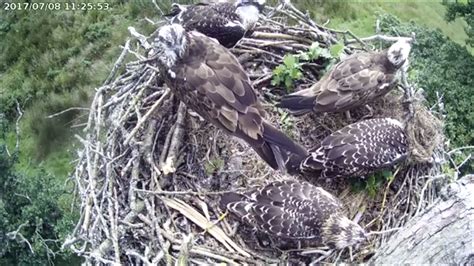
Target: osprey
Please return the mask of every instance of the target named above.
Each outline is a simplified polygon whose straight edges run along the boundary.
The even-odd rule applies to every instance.
[[[408,66],[408,58],[411,48],[410,39],[401,39],[385,50],[380,52],[369,52],[359,53],[352,55],[335,65],[335,67],[321,78],[318,82],[309,88],[284,96],[278,106],[289,109],[290,112],[296,115],[301,115],[313,111],[316,113],[337,112],[341,112],[348,111],[357,107],[363,106],[384,95],[394,88],[397,80],[396,75],[399,69]]]
[[[247,75],[233,54],[214,40],[196,31],[187,32],[179,23],[161,27],[155,42],[159,69],[166,83],[177,97],[202,117],[228,133],[244,140],[274,169],[283,168],[286,155],[284,151],[304,156],[308,154],[306,150],[264,119],[265,112],[259,101]]]
[[[287,180],[272,183],[262,187],[254,188],[247,192],[242,194],[231,192],[222,195],[220,203],[221,207],[230,211],[247,224],[268,235],[290,239],[304,239],[315,240],[331,247],[339,249],[357,244],[366,239],[366,233],[360,226],[347,218],[343,213],[342,205],[338,199],[320,187],[314,186],[307,182],[301,182],[294,180]]]
[[[358,176],[363,176],[381,169],[388,168],[405,159],[408,153],[408,149],[407,138],[402,123],[397,120],[390,118],[375,118],[351,124],[331,134],[324,139],[319,146],[311,150],[309,156],[302,160],[299,166],[301,172],[315,174],[320,177],[327,178]],[[292,167],[287,164],[288,169]]]
[[[253,29],[258,20],[260,13],[263,9],[266,0],[238,0],[234,3],[223,3],[205,4],[201,3],[193,5],[185,5],[173,4],[171,11],[167,16],[173,16],[172,22],[180,24],[188,31],[195,30],[200,32],[210,37],[217,39],[219,43],[228,48],[233,47],[239,40],[243,38],[245,34]]]

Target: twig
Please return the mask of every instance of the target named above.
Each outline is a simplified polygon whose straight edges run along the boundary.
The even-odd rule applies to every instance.
[[[220,195],[225,194],[231,192],[242,192],[245,190],[243,189],[237,190],[215,191],[168,191],[164,190],[160,191],[153,191],[141,189],[135,189],[135,191],[149,194],[158,195],[175,195],[175,196],[179,195],[186,196],[190,195],[197,196],[216,195]]]
[[[146,51],[152,48],[152,46],[148,43],[147,38],[143,35],[137,32],[135,28],[130,26],[128,29],[131,35],[137,39]]]
[[[190,250],[192,249],[193,245],[193,236],[194,235],[190,234],[186,236],[185,236],[181,244],[180,250],[177,261],[177,265],[187,265],[188,263]]]
[[[105,86],[109,85],[113,78],[116,74],[118,70],[122,66],[123,62],[125,59],[128,52],[130,52],[130,41],[128,38],[127,41],[126,40],[125,45],[119,57],[116,61],[112,69],[112,70],[106,79],[103,84],[103,86]]]
[[[280,33],[262,32],[253,32],[252,36],[253,38],[262,39],[277,39],[288,40],[292,40],[300,42],[303,42],[308,44],[312,44],[312,41],[308,39],[296,36],[285,34]]]
[[[448,154],[448,155],[452,155],[452,154],[462,150],[470,149],[474,149],[474,146],[461,146],[463,147],[458,147],[449,151]]]
[[[178,109],[177,119],[175,125],[174,131],[171,140],[168,151],[167,152],[167,156],[161,168],[164,174],[166,175],[170,173],[174,173],[176,170],[176,158],[179,150],[182,143],[182,139],[184,134],[183,129],[185,117],[186,117],[187,109],[185,104],[181,102]]]
[[[167,89],[160,99],[157,101],[155,103],[148,111],[138,122],[136,126],[134,128],[129,134],[127,138],[125,140],[124,145],[127,145],[134,136],[138,130],[142,125],[156,109],[160,106],[170,93],[170,91],[171,90]]]
[[[18,116],[15,122],[15,128],[16,140],[15,145],[14,154],[18,154],[19,150],[20,142],[20,133],[21,135],[20,128],[20,121],[23,116],[23,111],[22,111],[19,103],[17,99],[16,102],[16,108],[18,115]]]
[[[392,232],[395,232],[400,230],[404,228],[391,228],[391,229],[380,231],[372,231],[367,233],[366,236],[375,235],[384,234]]]
[[[19,226],[15,231],[13,231],[6,233],[6,235],[9,239],[16,240],[17,236],[20,240],[19,243],[21,243],[25,242],[28,246],[32,254],[34,254],[34,252],[31,245],[27,239],[19,232],[24,226],[28,225],[28,221],[20,225]]]
[[[363,38],[358,38],[350,39],[345,42],[346,44],[357,43],[355,42],[362,43],[373,41],[376,41],[381,40],[389,42],[394,42],[398,41],[402,39],[407,39],[405,40],[413,41],[414,39],[414,37],[396,37],[383,35],[377,34],[375,35]]]
[[[250,255],[240,247],[225,234],[219,227],[215,225],[210,223],[205,217],[193,208],[184,202],[178,199],[161,198],[162,201],[171,208],[175,209],[184,215],[189,219],[204,229],[226,247],[231,253],[236,251],[246,257],[250,257]]]
[[[76,107],[70,107],[72,108],[68,108],[62,111],[52,114],[46,117],[50,119],[63,114],[70,111],[77,111],[75,110],[88,111],[89,109],[90,108]]]

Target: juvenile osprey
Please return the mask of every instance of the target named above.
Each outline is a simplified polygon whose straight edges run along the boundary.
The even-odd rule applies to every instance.
[[[159,31],[155,44],[157,52],[158,65],[166,83],[177,97],[206,120],[227,132],[244,140],[272,167],[276,169],[284,167],[285,151],[301,155],[307,155],[307,151],[265,120],[264,119],[265,112],[259,101],[247,75],[233,54],[214,40],[196,31],[187,32],[180,24],[173,24],[162,27]]]
[[[338,199],[320,187],[313,186],[309,183],[290,180],[274,182],[263,187],[255,188],[245,193],[241,194],[231,192],[223,195],[220,203],[222,208],[227,210],[239,217],[242,221],[258,230],[273,236],[291,239],[309,239],[318,241],[333,248],[339,249],[360,243],[366,239],[365,231],[357,224],[348,219],[343,213],[342,206]]]
[[[313,111],[316,113],[337,112],[344,112],[365,105],[386,94],[395,87],[396,81],[396,75],[399,69],[408,65],[408,57],[411,49],[411,45],[409,39],[400,39],[389,48],[380,52],[370,52],[358,53],[350,56],[346,59],[336,64],[334,68],[323,76],[318,82],[309,88],[284,96],[278,106],[289,109],[290,112],[296,115],[301,115]]]
[[[173,4],[171,12],[168,16],[174,16],[171,22],[181,24],[187,31],[196,30],[210,37],[217,39],[219,43],[228,48],[233,47],[247,32],[252,30],[259,19],[259,14],[263,9],[266,0],[238,0],[234,3],[224,3],[185,5]]]
[[[333,133],[325,138],[318,147],[310,151],[310,155],[305,158],[301,163],[299,167],[301,172],[316,174],[317,177],[329,178],[358,176],[363,176],[381,169],[388,168],[403,160],[407,157],[408,149],[407,138],[405,134],[403,125],[397,120],[390,118],[377,118],[358,122],[347,126]]]

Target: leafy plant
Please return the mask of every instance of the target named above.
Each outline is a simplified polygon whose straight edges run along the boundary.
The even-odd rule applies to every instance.
[[[334,57],[339,57],[344,47],[342,44],[337,44],[332,46],[328,49],[320,47],[318,42],[313,42],[309,48],[307,52],[301,52],[297,54],[288,54],[284,56],[283,63],[275,68],[273,71],[273,78],[271,83],[274,87],[283,83],[288,93],[294,85],[294,81],[300,80],[303,76],[302,71],[302,65],[301,61],[311,62],[321,58],[327,65],[331,65],[336,61]]]
[[[224,165],[224,160],[223,160],[219,158],[215,158],[208,161],[206,162],[204,166],[206,174],[206,175],[210,175],[213,174],[221,169]]]
[[[357,192],[366,191],[371,198],[376,197],[377,193],[385,182],[393,180],[394,177],[392,172],[388,170],[383,170],[370,175],[366,179],[362,179],[358,177],[354,178],[351,186],[352,190]]]
[[[279,114],[280,119],[280,123],[279,124],[281,125],[282,129],[289,137],[293,137],[294,131],[293,132],[294,125],[293,116],[284,110],[280,108],[275,108],[276,110]]]
[[[271,84],[275,86],[283,83],[288,91],[289,92],[293,85],[293,82],[302,78],[303,75],[301,71],[301,63],[299,63],[299,59],[297,56],[290,54],[284,56],[283,63],[275,68],[273,71],[273,78]]]
[[[7,155],[5,146],[0,144],[0,265],[45,265],[57,263],[66,260],[70,262],[77,259],[68,252],[60,251],[61,244],[72,228],[76,219],[76,214],[70,212],[70,204],[66,198],[70,196],[65,190],[63,184],[57,182],[54,177],[41,170],[32,175],[27,175],[15,169],[16,157]]]
[[[474,47],[474,1],[468,0],[464,3],[456,1],[448,1],[444,0],[443,3],[447,8],[445,18],[448,22],[452,22],[458,17],[464,18],[467,24],[467,25],[464,29],[469,38],[466,40],[466,44],[471,45],[469,46]]]
[[[332,58],[331,53],[326,49],[319,46],[319,43],[315,42],[313,43],[312,43],[307,52],[302,52],[297,56],[301,59],[307,61],[312,61],[317,59],[320,57],[327,59],[328,59]]]
[[[341,54],[344,48],[344,45],[340,43],[338,43],[329,47],[329,49],[331,57],[336,58],[338,58]]]

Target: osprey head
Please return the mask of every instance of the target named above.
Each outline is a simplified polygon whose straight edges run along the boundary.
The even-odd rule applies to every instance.
[[[184,55],[186,49],[187,43],[186,31],[181,25],[177,24],[172,24],[170,25],[166,25],[161,27],[158,32],[158,36],[155,38],[154,45],[156,46],[158,57],[159,62],[169,68],[176,64],[176,61]]]
[[[388,49],[387,56],[390,62],[397,67],[401,67],[408,62],[408,58],[411,48],[411,40],[407,38],[404,38],[399,40],[395,43]]]
[[[351,246],[361,243],[367,239],[367,236],[363,228],[356,223],[350,220],[346,217],[342,215],[336,213],[331,216],[328,220],[323,228],[323,240],[332,248],[340,249]]]
[[[240,22],[246,31],[253,29],[259,18],[259,14],[263,9],[265,2],[265,0],[238,0],[235,4],[237,8],[235,12],[240,18]]]
[[[235,4],[237,7],[237,8],[245,6],[255,6],[258,10],[259,12],[263,12],[262,11],[265,5],[266,0],[237,0],[235,3]]]

